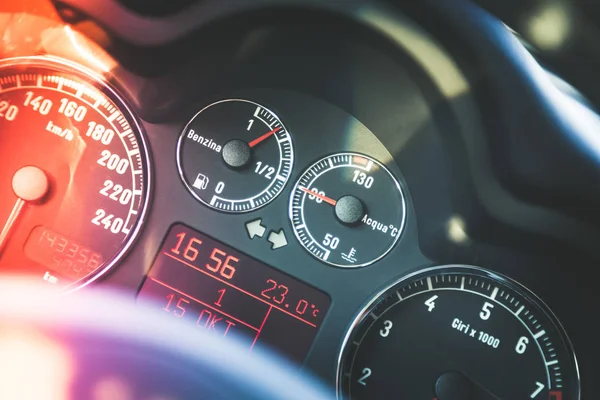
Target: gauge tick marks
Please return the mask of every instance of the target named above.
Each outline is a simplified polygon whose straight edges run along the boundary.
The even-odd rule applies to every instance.
[[[180,175],[191,195],[211,208],[233,213],[249,212],[265,206],[281,193],[292,171],[294,158],[292,142],[281,121],[267,109],[248,100],[230,99],[214,103],[206,107],[196,114],[184,129],[178,142],[177,161]],[[195,183],[201,175],[203,183],[200,191]],[[288,139],[283,141],[282,134]]]

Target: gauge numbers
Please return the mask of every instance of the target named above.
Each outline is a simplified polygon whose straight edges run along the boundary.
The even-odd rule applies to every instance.
[[[357,319],[346,338],[339,368],[338,389],[339,398],[356,399],[402,398],[413,399],[460,399],[494,400],[503,399],[579,400],[579,376],[573,350],[561,326],[544,304],[525,288],[512,281],[478,268],[465,266],[435,267],[398,282],[376,297]]]
[[[310,254],[328,264],[341,267],[359,267],[369,265],[386,255],[397,242],[403,230],[406,213],[406,207],[403,192],[399,183],[389,170],[373,158],[355,153],[341,153],[326,157],[312,165],[300,178],[293,190],[289,207],[289,213],[296,237]]]
[[[179,139],[178,148],[178,165],[180,174],[185,185],[193,196],[201,202],[214,209],[232,213],[248,212],[262,207],[274,199],[281,192],[288,180],[292,170],[294,158],[292,139],[286,128],[275,114],[261,105],[247,100],[231,99],[217,102],[208,106],[195,115],[185,128]]]
[[[0,215],[2,231],[0,238],[0,269],[30,274],[58,286],[74,289],[93,281],[121,259],[139,230],[145,214],[150,182],[148,153],[140,127],[126,105],[102,79],[79,67],[60,60],[41,57],[8,59],[0,64],[0,157],[2,164],[0,171]]]

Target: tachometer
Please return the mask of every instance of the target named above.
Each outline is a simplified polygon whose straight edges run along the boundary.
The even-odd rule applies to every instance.
[[[571,345],[557,320],[543,303],[525,288],[508,279],[478,268],[465,266],[449,266],[429,269],[396,283],[375,297],[364,312],[359,315],[345,340],[338,376],[338,397],[350,399],[379,399],[402,398],[418,400],[444,400],[461,399],[484,400],[526,399],[547,400],[578,400],[580,396],[578,369]]]
[[[59,60],[39,57],[4,60],[0,65],[0,214],[0,272],[33,275],[51,283],[71,289],[77,288],[99,277],[122,257],[139,230],[145,214],[149,190],[149,165],[147,149],[139,126],[126,105],[102,79],[78,67]]]

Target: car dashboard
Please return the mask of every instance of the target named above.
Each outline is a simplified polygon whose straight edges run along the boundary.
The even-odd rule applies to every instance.
[[[434,2],[200,1],[168,6],[158,13],[120,1],[4,1],[0,7],[3,38],[0,49],[0,270],[7,274],[26,274],[58,288],[68,297],[97,287],[118,290],[145,311],[185,322],[211,334],[240,341],[249,350],[273,351],[324,382],[338,399],[379,399],[402,393],[409,399],[525,399],[568,400],[592,398],[598,345],[590,322],[597,302],[593,272],[597,264],[600,215],[596,209],[598,162],[593,132],[600,120],[584,94],[551,71],[517,33],[471,2]]]

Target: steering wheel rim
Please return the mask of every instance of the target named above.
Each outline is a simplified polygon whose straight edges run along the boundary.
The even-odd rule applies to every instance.
[[[172,317],[166,321],[161,315],[146,312],[134,304],[134,299],[115,291],[95,289],[68,295],[61,295],[47,285],[20,279],[3,279],[0,283],[0,349],[4,349],[4,356],[0,358],[0,396],[5,399],[48,399],[65,400],[78,398],[124,400],[134,399],[153,400],[169,400],[193,398],[250,399],[330,399],[336,397],[314,378],[304,374],[298,367],[264,350],[247,351],[247,346],[231,338],[224,339],[185,323],[173,323]],[[163,388],[154,394],[148,387]],[[207,397],[201,396],[208,391],[212,394]]]

